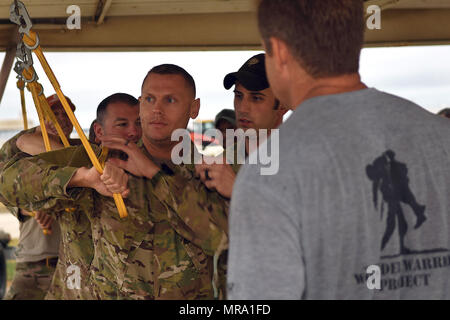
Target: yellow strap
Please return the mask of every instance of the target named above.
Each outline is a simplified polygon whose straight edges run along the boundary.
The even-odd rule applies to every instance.
[[[65,147],[70,147],[70,144],[61,127],[55,115],[51,109],[44,95],[40,95],[39,97],[40,101],[40,104],[46,118],[50,120],[55,127],[62,142]]]
[[[41,112],[44,119],[50,120],[54,125],[62,142],[65,147],[70,147],[70,144],[61,127],[49,105],[42,91],[42,94],[38,96],[39,104],[41,108]],[[24,126],[26,130],[28,128],[27,121],[25,106],[25,102],[22,88],[20,87],[21,83],[19,83],[22,80],[19,80],[17,85],[21,90],[22,104],[22,110],[24,118]],[[31,79],[34,70],[31,66],[30,70],[24,71],[24,75],[26,75],[26,80]],[[42,85],[35,81],[36,88],[42,89]],[[39,111],[38,114],[39,116]],[[45,144],[45,139],[44,142]]]
[[[59,84],[42,51],[41,47],[37,46],[33,51],[38,58],[48,78],[51,83],[69,118],[75,128],[90,159],[93,165],[100,174],[103,174],[103,169],[82,129],[77,120],[61,89]],[[127,211],[122,196],[119,194],[114,194],[113,196],[121,218],[127,217]],[[36,33],[30,29],[29,35],[25,34],[23,36],[23,40],[28,46],[33,47],[36,43]]]
[[[28,128],[28,124],[25,99],[24,93],[25,83],[23,80],[18,80],[17,85],[20,91],[21,103],[22,112],[24,125],[24,130],[27,130]]]
[[[46,151],[51,151],[51,147],[49,139],[47,130],[45,125],[45,121],[42,109],[41,108],[37,90],[37,86],[36,82],[32,82],[27,85],[27,88],[31,91],[38,115],[39,120],[45,147]]]
[[[102,147],[102,149],[101,153],[99,157],[99,161],[102,167],[103,169],[105,165],[105,164],[109,151],[110,150],[106,147]]]
[[[44,142],[44,144],[46,151],[51,151],[51,148],[46,127],[45,128],[44,116],[40,107],[40,101],[38,97],[38,91],[37,93],[38,88],[41,89],[40,85],[37,84],[36,81],[34,81],[27,84],[27,88],[32,94],[33,100],[35,104],[38,115],[42,133]],[[28,69],[24,69],[22,75],[25,79],[29,80],[32,79],[33,75],[35,72],[33,67],[29,67]]]

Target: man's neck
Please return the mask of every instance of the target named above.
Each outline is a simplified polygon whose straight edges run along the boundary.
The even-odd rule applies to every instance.
[[[145,147],[149,154],[156,159],[163,160],[171,160],[171,153],[173,148],[176,144],[177,143],[171,142],[157,142],[151,141],[143,137],[142,139]]]
[[[293,102],[293,109],[297,108],[300,104],[309,99],[320,96],[337,94],[361,90],[368,88],[361,80],[360,75],[357,73],[327,78],[316,79],[308,83],[299,82],[297,86],[291,86],[294,88],[291,99]]]

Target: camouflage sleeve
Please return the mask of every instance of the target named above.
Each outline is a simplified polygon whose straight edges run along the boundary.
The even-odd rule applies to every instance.
[[[0,172],[0,197],[6,201],[4,205],[23,208],[30,211],[52,209],[50,208],[60,207],[77,199],[80,194],[81,188],[71,188],[67,191],[67,185],[77,169],[82,166],[89,164],[89,160],[85,154],[84,149],[79,147],[74,147],[41,154],[34,157],[27,157],[22,154],[18,154],[5,165]]]
[[[24,135],[25,134],[32,133],[34,132],[36,128],[32,128],[32,129],[22,131],[7,141],[3,144],[0,150],[0,169],[3,168],[6,163],[17,154],[21,152],[18,148],[16,144],[16,143],[20,136]]]
[[[17,139],[22,135],[30,132],[33,130],[27,130],[21,132],[12,138],[5,142],[2,146],[0,150],[0,169],[4,167],[16,154],[20,152],[16,145]],[[16,217],[19,221],[23,222],[30,217],[21,214],[18,207],[11,206],[7,206],[8,211]],[[0,196],[0,202],[5,203],[7,201]]]
[[[199,179],[195,178],[193,171],[185,166],[172,174],[158,173],[151,181],[154,194],[160,201],[164,203],[168,210],[170,223],[179,234],[189,241],[202,248],[206,254],[213,256],[220,247],[224,247],[227,243],[228,225],[228,208],[229,202],[217,193],[207,189]]]

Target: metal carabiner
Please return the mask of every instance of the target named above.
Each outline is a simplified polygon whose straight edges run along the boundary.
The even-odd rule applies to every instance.
[[[14,71],[21,77],[23,78],[23,79],[26,83],[30,83],[38,80],[39,79],[35,71],[33,69],[33,73],[31,79],[26,79],[23,75],[24,70],[28,70],[25,65],[23,61],[18,60],[15,65],[14,67]]]
[[[16,0],[10,7],[10,21],[20,26],[19,31],[21,34],[25,33],[28,35],[31,28],[32,28],[32,24],[31,19],[28,13],[24,4],[20,1]]]
[[[21,78],[24,80],[25,80],[23,76],[23,71],[24,69],[23,62],[18,60],[15,64],[13,69],[17,74],[18,75],[17,77],[18,79]]]
[[[16,57],[21,61],[24,63],[24,68],[27,69],[32,66],[33,66],[33,60],[32,56],[31,49],[28,48],[25,43],[21,42],[17,45],[16,53]]]

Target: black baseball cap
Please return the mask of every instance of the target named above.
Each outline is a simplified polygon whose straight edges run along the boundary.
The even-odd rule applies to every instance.
[[[225,76],[224,81],[224,86],[227,90],[231,88],[237,81],[244,86],[247,90],[254,91],[260,91],[269,88],[269,84],[267,79],[265,67],[265,54],[258,54],[249,59],[240,69],[236,72],[231,73]]]

